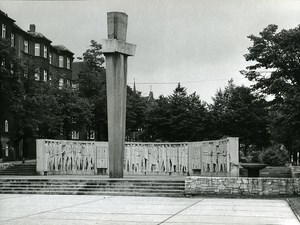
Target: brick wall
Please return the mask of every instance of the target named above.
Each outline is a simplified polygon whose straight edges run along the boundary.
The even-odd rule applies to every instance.
[[[188,177],[185,181],[185,190],[186,194],[197,195],[217,195],[254,196],[274,196],[295,195],[299,195],[300,191],[300,178],[255,178],[233,177]]]

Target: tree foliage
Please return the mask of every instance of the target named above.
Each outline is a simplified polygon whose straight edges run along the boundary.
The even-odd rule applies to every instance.
[[[84,64],[83,69],[80,73],[78,82],[80,95],[88,98],[90,102],[93,106],[93,118],[91,123],[90,128],[96,130],[96,139],[104,141],[108,140],[107,133],[107,103],[106,80],[106,71],[104,67],[103,68],[104,58],[102,52],[102,46],[92,39],[90,47],[83,55],[83,62]],[[133,136],[138,130],[142,128],[144,122],[146,105],[144,100],[142,98],[140,93],[133,92],[133,90],[127,85],[127,100],[126,123],[126,135],[129,140],[132,140]]]
[[[79,92],[80,96],[87,98],[92,106],[92,120],[90,124],[86,129],[96,130],[96,140],[100,140],[102,141],[107,140],[107,112],[106,89],[106,74],[104,66],[103,68],[104,58],[102,52],[102,46],[92,39],[90,47],[83,55],[83,68],[79,75],[79,81],[78,79],[79,88]]]
[[[184,141],[201,140],[205,136],[204,131],[205,126],[204,123],[207,110],[206,106],[195,93],[188,95],[185,88],[178,84],[172,95],[167,97],[161,96],[156,100],[156,104],[147,112],[146,119],[145,134],[146,132],[146,139],[152,140],[173,141]]]
[[[243,86],[238,86],[234,85],[232,79],[224,90],[218,90],[213,100],[213,104],[210,106],[212,119],[211,118],[213,129],[213,135],[217,138],[224,136],[230,136],[239,137],[245,154],[247,154],[247,149],[251,146],[255,146],[260,149],[269,144],[269,137],[267,129],[268,121],[268,112],[266,108],[267,103],[263,97],[257,94],[252,92],[250,88]]]
[[[263,150],[260,155],[261,159],[262,162],[269,165],[270,166],[284,166],[287,161],[289,161],[289,155],[287,150],[283,145],[279,144],[275,144]]]
[[[274,95],[276,101],[282,100],[291,95],[295,91],[299,91],[300,79],[299,75],[300,71],[300,58],[299,54],[300,50],[300,25],[294,29],[286,30],[284,29],[277,33],[278,25],[268,25],[263,31],[259,33],[260,36],[251,35],[247,37],[253,42],[253,46],[248,47],[249,53],[245,55],[245,60],[255,62],[255,64],[247,67],[248,71],[241,71],[249,80],[257,82],[252,86],[264,93]],[[265,69],[271,72],[270,73],[266,73]]]
[[[138,132],[140,132],[143,127],[145,122],[146,106],[146,101],[141,97],[141,93],[133,91],[128,85],[127,87],[127,93],[126,114],[126,134],[127,140],[139,140],[139,137],[136,136]]]
[[[14,47],[13,49],[9,40],[0,39],[0,96],[0,100],[1,104],[0,111],[0,115],[4,115],[6,110],[11,110],[11,106],[16,109],[19,108],[18,104],[22,98],[22,91],[21,93],[22,84],[20,79],[22,78],[21,74],[22,70],[21,64],[19,60],[15,55]]]
[[[78,91],[70,87],[58,88],[58,77],[53,76],[51,82],[40,81],[35,78],[38,66],[29,61],[21,61],[16,56],[14,50],[9,41],[0,39],[0,61],[1,65],[0,82],[1,86],[0,91],[1,108],[0,106],[1,117],[1,121],[8,118],[10,122],[10,127],[11,141],[17,144],[20,140],[24,140],[24,147],[26,144],[26,140],[34,138],[55,138],[64,133],[66,139],[70,139],[69,131],[74,130],[81,130],[85,125],[90,123],[91,111],[91,106],[87,99],[79,96]],[[26,156],[26,148],[24,152]],[[15,144],[10,143],[11,146]]]
[[[249,53],[245,55],[245,59],[254,63],[253,65],[247,67],[247,70],[241,73],[251,81],[254,81],[253,88],[258,91],[264,94],[272,97],[269,108],[271,119],[269,126],[273,139],[280,143],[284,143],[290,152],[296,153],[300,146],[300,73],[300,25],[293,29],[277,31],[278,27],[275,25],[269,25],[257,36],[252,35],[248,36],[253,43],[252,47],[248,47]]]

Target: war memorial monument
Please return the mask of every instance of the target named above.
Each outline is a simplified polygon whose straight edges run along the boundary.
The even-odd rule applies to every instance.
[[[125,13],[109,12],[107,16],[108,38],[103,43],[103,52],[106,58],[107,80],[108,142],[56,140],[41,139],[37,140],[37,164],[36,168],[39,175],[83,175],[88,179],[88,175],[109,175],[109,179],[127,180],[126,176],[134,176],[140,179],[144,179],[148,176],[155,177],[161,182],[163,178],[184,179],[185,183],[183,188],[186,195],[209,194],[226,195],[275,196],[284,194],[288,195],[300,193],[299,179],[275,180],[271,178],[251,178],[239,177],[239,141],[237,137],[229,137],[218,140],[191,142],[146,142],[125,142],[126,101],[127,73],[127,58],[134,55],[136,46],[126,42],[127,22],[128,18]],[[100,191],[95,187],[95,194]],[[104,178],[99,176],[99,182]],[[96,185],[95,181],[91,182]],[[79,193],[75,191],[71,193]]]

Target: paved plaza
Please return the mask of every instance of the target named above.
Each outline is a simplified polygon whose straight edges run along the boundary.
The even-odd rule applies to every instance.
[[[61,225],[77,225],[108,224],[173,224],[183,224],[187,225],[204,224],[283,224],[287,225],[300,224],[288,204],[285,200],[238,199],[204,198],[179,198],[157,197],[110,196],[65,195],[32,195],[0,194],[0,224],[5,225],[46,225],[50,224]]]

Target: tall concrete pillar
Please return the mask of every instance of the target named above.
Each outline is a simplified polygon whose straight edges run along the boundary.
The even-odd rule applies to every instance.
[[[128,17],[125,13],[117,12],[109,12],[107,15],[108,39],[104,40],[103,47],[103,52],[106,58],[106,71],[107,93],[108,130],[109,166],[109,178],[123,178],[124,153],[125,145],[125,132],[126,110],[127,79],[127,57],[135,54],[136,45],[126,43],[127,21]]]

